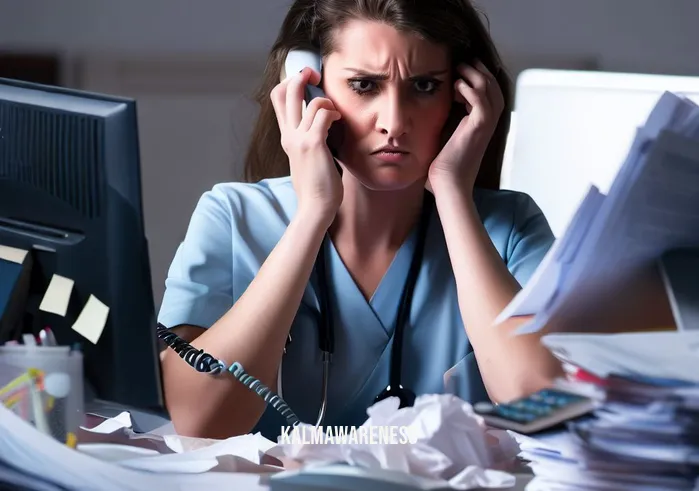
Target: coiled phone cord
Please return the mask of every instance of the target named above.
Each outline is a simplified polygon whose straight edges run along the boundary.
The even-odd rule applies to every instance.
[[[247,388],[253,391],[282,415],[292,427],[298,425],[300,421],[283,399],[257,379],[246,373],[241,364],[236,362],[229,367],[222,361],[203,351],[192,346],[162,324],[158,323],[157,328],[157,336],[174,351],[188,364],[201,373],[207,373],[213,375],[218,375],[225,371],[230,373]]]

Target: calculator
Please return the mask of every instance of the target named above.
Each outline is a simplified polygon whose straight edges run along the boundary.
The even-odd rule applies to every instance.
[[[587,397],[558,389],[543,389],[527,397],[515,400],[509,403],[499,404],[493,404],[489,402],[480,402],[473,405],[474,411],[484,419],[486,423],[492,426],[513,431],[524,434],[529,434],[548,429],[566,421],[580,417],[592,411],[595,406],[594,401]]]

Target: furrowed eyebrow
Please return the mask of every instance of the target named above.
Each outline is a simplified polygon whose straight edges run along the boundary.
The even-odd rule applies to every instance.
[[[350,72],[353,72],[357,76],[358,76],[374,80],[385,80],[389,78],[389,74],[381,72],[379,73],[373,73],[365,70],[354,68],[348,67],[343,69]],[[410,77],[410,80],[413,80],[441,75],[448,73],[448,70],[444,69],[445,70],[435,70],[431,71],[421,74]]]
[[[365,70],[353,68],[348,67],[343,70],[351,72],[357,76],[368,78],[376,80],[384,80],[388,79],[388,73],[373,73]]]

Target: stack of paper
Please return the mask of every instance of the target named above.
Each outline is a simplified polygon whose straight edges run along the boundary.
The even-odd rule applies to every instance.
[[[651,112],[644,126],[639,128],[627,157],[606,196],[593,186],[579,206],[564,235],[559,238],[528,284],[498,318],[499,322],[513,316],[533,315],[533,319],[520,329],[519,333],[535,332],[545,327],[550,331],[575,331],[582,332],[627,329],[644,330],[661,328],[673,324],[672,314],[658,273],[657,261],[667,251],[690,247],[699,247],[699,108],[693,101],[665,92]]]
[[[38,431],[35,427],[23,420],[0,404],[0,488],[22,490],[56,491],[60,490],[149,491],[161,489],[186,491],[204,489],[232,489],[263,490],[268,488],[262,479],[259,469],[260,465],[239,456],[235,448],[237,440],[223,440],[213,445],[188,452],[154,455],[137,452],[138,447],[133,447],[131,455],[123,454],[119,460],[108,458],[93,451],[87,452],[77,451]],[[257,448],[246,444],[246,455],[258,455]],[[256,440],[255,435],[248,435],[248,442]],[[112,455],[121,448],[112,448]]]
[[[554,441],[543,441],[530,438],[520,442],[523,457],[530,461],[535,477],[527,487],[528,491],[567,489],[603,490],[612,489],[656,490],[693,490],[699,488],[699,376],[696,369],[699,364],[699,332],[686,333],[648,333],[611,336],[586,334],[561,334],[544,336],[544,344],[568,363],[589,372],[584,385],[592,385],[600,402],[592,417],[568,424],[568,432],[558,435]]]

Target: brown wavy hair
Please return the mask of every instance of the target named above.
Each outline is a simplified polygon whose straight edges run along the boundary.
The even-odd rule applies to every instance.
[[[416,33],[428,40],[447,47],[450,53],[453,77],[458,76],[455,67],[459,64],[481,60],[495,77],[505,98],[505,106],[480,168],[476,183],[479,188],[499,189],[502,163],[512,110],[512,82],[504,67],[484,21],[486,16],[468,0],[296,0],[290,8],[268,57],[262,81],[255,94],[260,111],[252,133],[245,161],[244,179],[249,182],[289,175],[288,159],[280,144],[280,131],[270,97],[271,90],[279,83],[287,53],[292,49],[315,49],[324,57],[333,52],[333,32],[351,20],[360,19],[385,23],[402,32]],[[467,112],[463,105],[454,103],[445,127],[445,142]]]

